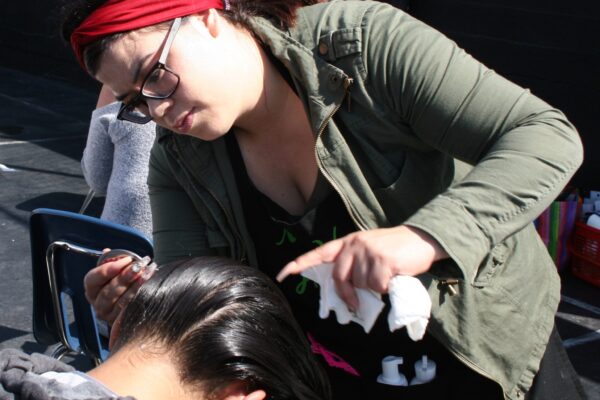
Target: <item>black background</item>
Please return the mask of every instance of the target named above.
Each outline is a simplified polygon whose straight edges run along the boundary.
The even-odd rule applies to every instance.
[[[471,1],[449,0],[400,0],[389,3],[409,4],[409,12],[443,32],[485,64],[516,83],[531,89],[533,93],[565,112],[580,132],[585,146],[585,161],[573,180],[574,185],[584,189],[600,189],[600,135],[595,120],[600,113],[600,2],[596,0],[483,0]],[[44,77],[68,81],[83,89],[98,90],[98,85],[79,68],[68,46],[63,43],[58,32],[57,0],[0,1],[0,66],[17,69]]]

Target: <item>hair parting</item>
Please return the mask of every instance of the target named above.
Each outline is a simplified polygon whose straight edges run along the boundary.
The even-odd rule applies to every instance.
[[[216,257],[200,257],[194,259],[163,265],[140,289],[122,315],[123,322],[113,348],[113,352],[127,345],[147,345],[149,351],[167,352],[174,355],[182,382],[199,387],[208,395],[216,396],[232,382],[243,382],[249,391],[263,389],[274,399],[286,399],[313,400],[330,398],[330,391],[326,375],[314,359],[305,335],[294,319],[290,308],[280,291],[270,279],[259,271],[226,258]]]

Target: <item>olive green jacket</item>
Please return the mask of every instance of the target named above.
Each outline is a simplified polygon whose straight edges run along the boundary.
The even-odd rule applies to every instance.
[[[452,258],[435,264],[429,272],[419,277],[428,290],[434,305],[428,330],[469,367],[499,383],[507,399],[518,399],[527,391],[538,368],[552,328],[559,299],[560,284],[556,270],[531,223],[559,193],[582,161],[582,147],[576,130],[559,111],[477,62],[443,35],[406,14],[387,5],[365,1],[323,3],[300,10],[295,28],[284,33],[262,18],[251,21],[255,34],[289,70],[309,116],[316,138],[315,154],[320,171],[341,196],[358,230],[404,224],[420,228],[435,237]],[[187,255],[228,254],[256,265],[252,242],[245,225],[241,202],[223,139],[207,142],[161,130],[152,153],[149,181],[157,258],[160,263]]]

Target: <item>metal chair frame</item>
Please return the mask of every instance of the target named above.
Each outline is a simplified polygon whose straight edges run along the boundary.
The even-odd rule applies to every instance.
[[[49,209],[38,209],[33,211],[30,220],[30,231],[32,258],[32,272],[34,296],[33,319],[33,332],[38,343],[49,345],[60,344],[52,350],[52,356],[59,359],[70,353],[86,355],[96,366],[108,356],[107,342],[98,332],[98,322],[93,309],[84,297],[83,277],[87,271],[95,266],[104,248],[122,249],[129,254],[133,253],[153,257],[153,244],[143,233],[128,227],[88,216],[65,211]],[[67,297],[72,302],[72,316],[68,313]]]
[[[68,339],[68,328],[65,322],[65,311],[59,295],[60,291],[57,281],[54,261],[55,249],[60,248],[81,254],[98,258],[102,255],[101,251],[96,250],[63,241],[54,241],[48,247],[46,253],[46,267],[50,288],[50,292],[54,309],[54,316],[58,325],[58,329],[57,333],[63,348],[58,348],[54,350],[52,356],[55,358],[60,359],[68,353],[83,354],[79,344],[76,348]],[[95,365],[99,365],[103,360],[102,354],[98,355],[94,354],[88,354]],[[102,347],[99,342],[99,347],[102,353]]]

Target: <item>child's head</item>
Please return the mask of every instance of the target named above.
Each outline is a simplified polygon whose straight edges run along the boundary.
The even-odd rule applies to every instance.
[[[304,334],[295,321],[286,300],[271,280],[259,271],[226,258],[212,257],[201,257],[162,266],[142,287],[120,317],[119,332],[113,347],[113,354],[132,346],[138,349],[142,347],[152,354],[167,354],[174,364],[182,383],[191,387],[198,387],[210,398],[220,396],[220,392],[235,384],[243,384],[246,391],[263,390],[274,399],[327,399],[329,389],[326,377],[313,358]]]

